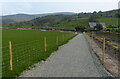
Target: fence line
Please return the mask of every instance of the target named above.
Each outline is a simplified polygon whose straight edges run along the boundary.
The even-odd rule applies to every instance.
[[[10,76],[14,74],[15,75],[19,73],[17,72],[22,72],[23,70],[28,68],[28,67],[36,62],[40,61],[41,60],[45,60],[45,59],[48,55],[47,53],[43,53],[46,51],[53,50],[53,48],[55,48],[59,45],[60,45],[66,40],[67,40],[75,35],[66,35],[66,37],[62,35],[62,37],[60,36],[55,36],[53,41],[52,44],[48,42],[52,42],[51,41],[49,38],[45,37],[42,38],[45,40],[36,40],[28,42],[21,43],[17,44],[13,44],[13,42],[11,41],[9,41],[9,45],[4,47],[0,47],[2,48],[2,74],[3,78],[5,76],[11,77]],[[64,37],[64,41],[63,40]],[[44,41],[44,45],[43,43]]]
[[[100,65],[99,60],[99,59],[95,54],[94,55],[95,51],[93,51],[92,46],[92,40],[94,39],[88,40],[90,39],[87,34],[84,33],[84,36],[87,42],[90,52],[91,55],[93,59],[93,61],[95,65],[98,70],[99,74],[100,72],[102,76],[104,76],[108,75],[110,78],[111,75],[105,72],[105,71],[102,65]],[[92,38],[92,35],[91,36]],[[101,60],[100,61],[101,63]]]
[[[14,44],[14,46],[17,46],[26,44],[38,41],[40,40],[33,40],[35,41],[30,41],[17,44]],[[5,48],[10,46],[3,46],[5,47],[0,47],[1,48]]]
[[[104,65],[105,53],[105,38],[103,38],[103,43],[102,54],[102,65]]]
[[[10,40],[9,42],[9,46],[10,58],[10,70],[12,71],[13,70],[12,61],[12,45]]]
[[[106,67],[105,68],[113,74],[111,75],[118,76],[119,71],[118,73],[117,69],[118,70],[117,64],[118,66],[118,62],[120,62],[118,58],[120,54],[119,53],[119,44],[117,47],[115,43],[115,46],[114,43],[107,41],[109,40],[95,35],[94,34],[93,39],[98,46],[102,49],[101,54],[98,50],[97,56],[99,56],[101,64],[105,66],[105,64],[112,64],[110,65],[111,69],[110,69]],[[92,35],[91,33],[90,33],[87,34],[90,36],[91,39]],[[110,71],[113,69],[115,69],[115,72]],[[111,63],[108,61],[111,61],[115,63]]]

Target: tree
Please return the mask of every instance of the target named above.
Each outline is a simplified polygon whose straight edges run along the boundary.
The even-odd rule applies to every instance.
[[[86,28],[84,27],[86,26],[79,26],[75,27],[76,32],[77,31],[84,32]]]
[[[116,12],[115,17],[120,18],[120,14],[118,12],[117,14]]]
[[[95,30],[99,31],[103,29],[103,26],[101,24],[97,24],[94,28]]]
[[[93,14],[96,14],[98,12],[94,11]]]
[[[97,12],[100,13],[102,13],[102,11]]]
[[[97,21],[98,17],[99,16],[91,15],[89,19],[89,22],[99,22]]]

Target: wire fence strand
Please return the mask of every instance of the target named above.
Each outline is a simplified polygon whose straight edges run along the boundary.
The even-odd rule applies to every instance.
[[[49,50],[50,51],[55,50],[55,48],[56,48],[63,43],[74,36],[74,35],[69,34],[67,35],[56,36],[55,39],[54,37],[55,41],[51,41],[51,39],[46,37],[47,41],[46,42],[47,46],[47,50],[45,53],[44,48],[44,39],[42,43],[41,40],[36,40],[28,42],[16,44],[12,44],[12,61],[13,69],[11,72],[10,67],[10,56],[9,45],[7,46],[1,47],[2,51],[2,76],[5,77],[11,77],[11,75],[15,76],[14,75],[18,76],[22,71],[28,68],[35,63],[36,63],[41,60],[45,60],[50,54]],[[55,40],[56,42],[56,37],[57,39],[57,44],[56,44]],[[63,40],[64,38],[64,42]]]

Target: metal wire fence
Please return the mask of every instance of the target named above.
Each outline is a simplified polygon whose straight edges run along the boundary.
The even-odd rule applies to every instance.
[[[111,42],[110,42],[106,39],[105,38],[101,38],[92,34],[88,33],[90,34],[84,34],[85,38],[86,37],[89,44],[89,46],[91,50],[91,51],[95,51],[94,52],[99,58],[100,62],[105,68],[106,69],[110,72],[110,73],[107,75],[111,77],[116,76],[117,78],[118,74],[118,61],[119,63],[118,56],[119,50],[117,46],[113,46]],[[105,74],[106,73],[101,72],[100,64],[98,65],[96,65],[96,66],[100,72],[101,73],[103,73],[103,77]],[[97,49],[97,47],[94,46],[94,41],[98,46],[98,47]],[[113,68],[117,70],[113,71],[115,72],[111,71]],[[108,69],[110,68],[106,65],[108,65],[112,68],[110,69]],[[98,48],[99,48],[100,48],[102,49],[98,51]],[[95,61],[97,60],[93,58]],[[94,53],[90,53],[92,54]],[[88,37],[89,36],[91,37]]]
[[[86,40],[86,42],[88,45],[88,46],[90,53],[91,57],[92,56],[94,64],[98,70],[98,71],[101,75],[101,77],[110,77],[110,75],[106,72],[108,71],[105,71],[103,66],[100,64],[98,63],[100,62],[96,55],[95,55],[91,45],[93,43],[89,41],[88,43],[88,37],[85,33],[83,34]]]
[[[41,43],[41,40],[39,40],[32,41],[18,44],[11,44],[11,48],[10,50],[10,45],[2,47],[2,76],[5,77],[13,77],[17,76],[24,70],[28,69],[29,67],[30,66],[34,64],[35,63],[36,63],[41,60],[45,60],[55,49],[56,51],[59,45],[60,45],[72,37],[74,36],[72,35],[66,36],[62,35],[64,36],[58,37],[59,36],[55,37],[55,41],[54,39],[52,43],[51,40],[46,38],[47,39],[42,38],[45,40],[42,40],[44,42]],[[47,49],[45,52],[45,45],[46,45],[46,49]],[[10,52],[10,51],[12,51],[12,56]],[[10,42],[12,43],[12,41]],[[46,40],[46,44],[45,43]]]
[[[11,70],[10,69],[10,57],[9,50],[10,52],[9,46],[2,48],[3,49],[2,53],[3,55],[2,56],[3,60],[2,65],[2,69],[3,77],[5,74],[5,77],[7,73],[10,74],[8,72],[12,73],[10,71],[14,71],[15,72],[14,70],[18,69],[19,67],[21,70],[21,67],[25,67],[30,65],[33,60],[34,58],[34,60],[38,58],[39,56],[43,51],[41,48],[40,44],[39,46],[39,41],[32,41],[34,42],[25,43],[14,45],[12,47],[12,64],[13,68],[12,66],[13,69]]]
[[[0,47],[0,79],[2,76],[2,47]]]

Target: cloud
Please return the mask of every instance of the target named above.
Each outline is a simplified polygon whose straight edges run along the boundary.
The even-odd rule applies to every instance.
[[[8,14],[8,13],[16,14],[16,13],[24,13],[27,12],[28,10],[31,10],[33,6],[31,5],[31,3],[28,3],[28,2],[5,2],[5,3],[2,3],[2,12],[3,14]],[[1,10],[1,9],[0,9]],[[1,11],[0,12],[1,12]]]
[[[119,2],[119,0],[0,0],[0,2]]]
[[[3,9],[3,13],[4,15],[15,14],[19,13],[32,14],[40,14],[45,13],[60,12],[66,12],[64,11],[71,12],[89,12],[98,11],[102,10],[100,11],[105,11],[114,9],[118,8],[118,2],[3,2],[2,9]]]
[[[24,8],[27,9],[31,9],[32,7],[32,6],[29,2],[25,2],[24,6],[25,4]]]
[[[0,15],[2,15],[2,4],[0,2]]]

